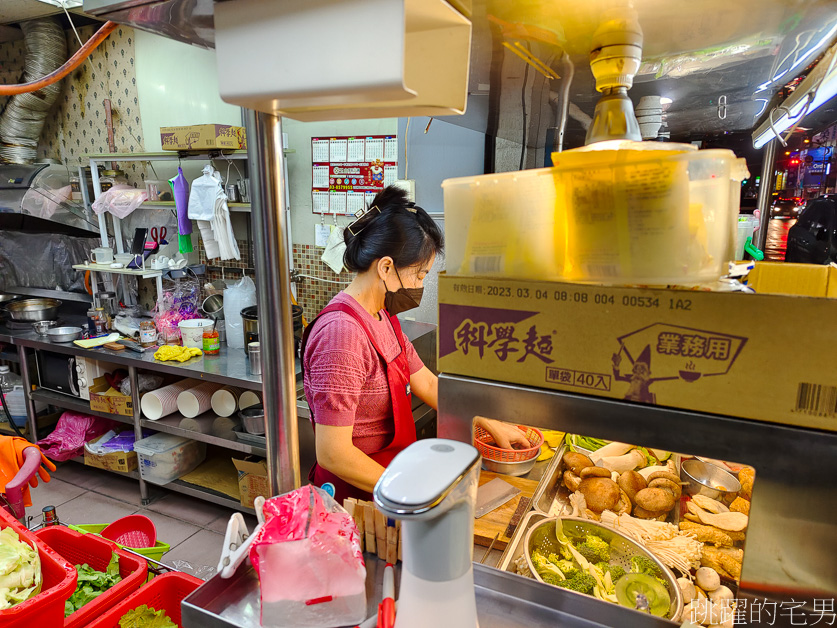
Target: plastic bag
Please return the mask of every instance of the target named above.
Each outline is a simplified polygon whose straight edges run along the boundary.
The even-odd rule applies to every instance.
[[[203,168],[203,175],[193,181],[189,192],[188,211],[188,218],[194,220],[212,221],[215,216],[215,207],[216,199],[221,190],[221,175],[210,164]]]
[[[148,391],[160,388],[163,382],[163,377],[143,374],[138,374],[139,392],[141,394]],[[131,396],[132,392],[131,382],[130,378],[126,378],[120,384],[119,389],[122,394],[127,396]]]
[[[231,348],[244,348],[244,337],[243,322],[241,316],[241,310],[246,307],[256,305],[256,288],[252,279],[244,275],[240,281],[224,290],[224,307],[226,326],[227,345]]]
[[[95,438],[120,425],[112,420],[82,414],[74,412],[64,412],[59,419],[55,429],[45,438],[36,443],[48,458],[57,461],[65,461],[78,456],[82,454],[86,442]]]
[[[165,344],[175,340],[179,340],[181,336],[178,323],[183,320],[188,320],[201,317],[198,311],[200,291],[200,283],[197,277],[186,276],[172,280],[163,280],[163,293],[157,298],[157,311],[155,317],[155,324],[159,332],[159,344]]]
[[[366,571],[360,547],[358,531],[353,519],[337,502],[321,489],[307,485],[287,494],[269,499],[264,506],[265,524],[251,546],[249,556],[259,576],[261,596],[261,626],[305,626],[318,627],[356,625],[366,619]]]
[[[95,200],[92,204],[93,211],[98,215],[105,211],[109,211],[114,216],[121,219],[127,217],[145,201],[147,200],[147,191],[138,189],[124,184],[118,184],[113,186]]]

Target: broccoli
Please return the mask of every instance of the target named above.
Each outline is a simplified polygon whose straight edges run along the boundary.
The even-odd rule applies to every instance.
[[[563,572],[545,556],[540,552],[536,550],[533,551],[531,556],[533,565],[538,573],[545,582],[548,575],[553,579],[561,581],[565,579]]]
[[[585,538],[583,542],[576,546],[576,550],[587,560],[592,563],[607,562],[610,560],[610,547],[608,543],[596,535],[588,534]]]
[[[552,553],[549,557],[549,561],[555,565],[569,579],[578,569],[574,562],[572,560],[562,559],[558,556]]]
[[[590,594],[593,590],[597,583],[595,579],[592,575],[578,570],[573,577],[557,584],[557,586],[581,593]]]
[[[668,583],[659,567],[650,559],[644,556],[635,556],[631,558],[631,571],[635,573],[639,573],[651,576],[668,588]]]
[[[645,574],[657,578],[662,577],[662,573],[658,566],[649,558],[641,555],[637,555],[632,557],[630,562],[631,566],[631,571],[635,573]]]
[[[625,575],[625,570],[621,566],[617,565],[611,565],[605,562],[600,562],[595,565],[601,570],[603,574],[610,573],[612,582],[615,584],[621,577]]]
[[[545,583],[557,586],[562,586],[565,581],[561,579],[553,573],[545,572],[539,572],[539,574],[544,583]]]

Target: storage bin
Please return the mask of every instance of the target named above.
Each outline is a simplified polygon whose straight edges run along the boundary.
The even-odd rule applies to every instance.
[[[446,235],[446,265],[449,273],[470,276],[479,275],[550,279],[560,278],[563,266],[564,222],[561,216],[556,215],[556,194],[554,170],[550,168],[450,179],[443,182]]]
[[[53,526],[37,530],[35,535],[72,565],[88,564],[93,569],[104,571],[111,560],[112,554],[115,550],[119,558],[119,566],[121,581],[66,618],[63,624],[64,628],[80,628],[125,598],[144,584],[147,576],[147,563],[142,559],[117,548],[116,544],[94,535],[85,535],[63,526]]]
[[[735,179],[740,177],[741,165],[730,150],[695,150],[691,145],[629,142],[610,142],[553,154],[554,168],[454,179],[443,182],[447,241],[447,266],[450,273],[466,276],[500,276],[509,278],[648,285],[691,284],[715,281],[726,273],[732,254],[736,215],[731,189]]]
[[[587,148],[553,154],[558,192],[557,212],[566,214],[567,228],[564,274],[567,280],[642,285],[690,284],[715,281],[726,273],[731,251],[730,241],[737,216],[730,209],[730,186],[736,158],[731,151],[719,149],[696,151],[688,145],[622,142],[603,149]]]
[[[153,560],[160,561],[165,553],[171,549],[170,544],[164,542],[158,539],[154,547],[140,548],[132,548],[110,541],[120,548],[124,548]],[[90,524],[78,525],[68,524],[67,527],[82,534],[90,534],[98,536],[109,524]]]
[[[165,433],[158,433],[135,443],[134,450],[138,454],[141,477],[146,481],[157,484],[165,484],[182,476],[192,471],[206,458],[206,444],[201,442]]]
[[[181,602],[204,582],[199,579],[181,572],[171,572],[156,577],[133,594],[92,622],[88,624],[87,628],[119,628],[119,620],[129,611],[144,605],[159,611],[164,611],[169,618],[179,626],[182,626],[181,619]]]
[[[41,563],[42,577],[42,588],[40,593],[26,601],[11,608],[0,611],[0,625],[4,628],[31,628],[35,626],[42,628],[63,626],[65,601],[76,591],[77,573],[74,566],[70,564],[54,550],[48,547],[33,534],[21,525],[8,513],[0,508],[0,529],[12,527],[21,540],[38,549]]]

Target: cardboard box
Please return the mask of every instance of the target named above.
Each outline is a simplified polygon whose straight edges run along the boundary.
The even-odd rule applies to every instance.
[[[88,445],[99,441],[103,437],[98,437],[85,444],[84,451],[84,465],[96,468],[125,473],[137,470],[138,466],[138,457],[135,451],[127,452],[114,452],[106,454],[94,454],[88,450]]]
[[[544,388],[779,423],[837,431],[837,299],[825,297],[837,291],[837,269],[820,266],[759,264],[750,282],[758,290],[788,291],[802,289],[816,292],[821,298],[783,295],[617,287],[441,275],[439,285],[438,365],[441,372]]]
[[[240,494],[240,502],[243,507],[253,508],[255,498],[260,495],[266,498],[270,497],[268,486],[267,471],[266,460],[255,457],[248,457],[242,460],[233,458],[233,462],[238,472],[238,478]]]
[[[217,150],[221,149],[228,150],[246,149],[245,127],[215,124],[196,125],[175,127],[164,127],[160,128],[162,150],[180,151]]]
[[[91,410],[126,416],[133,416],[132,397],[121,393],[111,388],[104,377],[94,378],[94,384],[90,389],[90,404]]]

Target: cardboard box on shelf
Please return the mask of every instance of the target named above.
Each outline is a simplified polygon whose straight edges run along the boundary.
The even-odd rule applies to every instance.
[[[245,459],[237,459],[233,458],[233,462],[238,472],[238,476],[240,495],[240,502],[243,507],[253,508],[255,498],[260,495],[266,498],[270,497],[268,486],[266,461],[260,458],[249,456]]]
[[[174,151],[222,150],[235,150],[246,149],[246,140],[244,127],[219,124],[203,124],[199,125],[172,127],[160,127],[162,149]]]
[[[86,466],[125,473],[137,470],[138,466],[138,457],[136,452],[113,452],[105,454],[95,454],[89,450],[89,445],[98,442],[102,436],[85,443],[84,452],[84,463]]]
[[[441,372],[577,393],[785,424],[837,431],[837,324],[837,269],[821,266],[757,264],[749,282],[760,294],[659,288],[622,287],[441,275],[439,285],[438,367]],[[806,294],[813,292],[822,298],[776,294],[799,289],[804,282]]]
[[[90,404],[91,410],[126,416],[133,416],[132,396],[124,395],[110,387],[104,377],[94,378],[94,384],[90,389]]]

